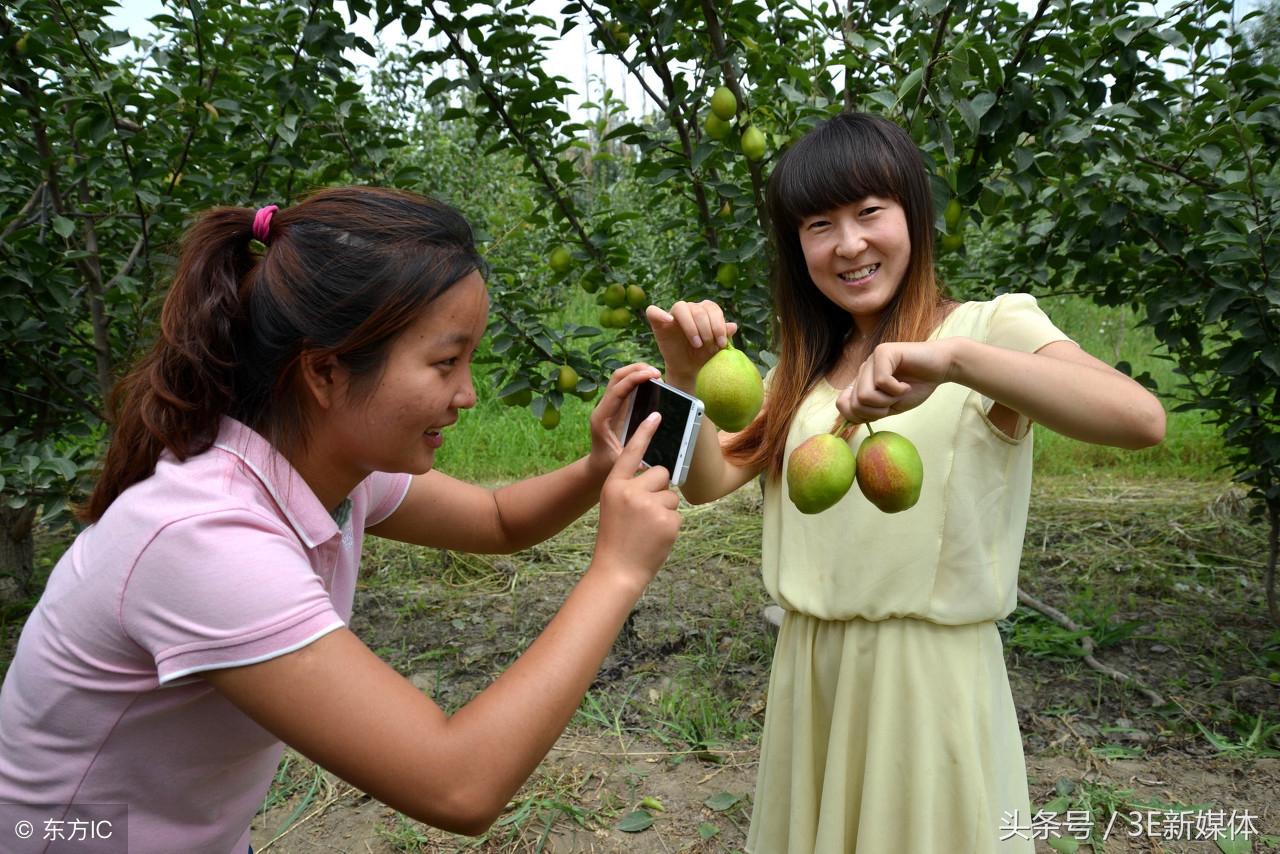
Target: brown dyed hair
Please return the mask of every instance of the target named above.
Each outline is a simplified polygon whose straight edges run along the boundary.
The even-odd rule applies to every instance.
[[[763,465],[775,479],[782,474],[787,433],[805,395],[838,363],[854,326],[853,317],[822,294],[810,277],[800,241],[799,226],[806,217],[832,211],[874,195],[897,201],[904,209],[910,242],[910,257],[904,280],[868,345],[870,349],[884,341],[925,341],[942,317],[945,303],[933,270],[934,201],[924,160],[914,141],[899,125],[883,117],[847,111],[820,123],[794,143],[779,159],[770,177],[766,197],[777,258],[772,277],[775,340],[779,356],[766,405],[766,417],[759,418],[725,447],[729,458],[740,465]]]
[[[124,490],[151,475],[164,449],[181,460],[210,448],[223,416],[234,417],[262,435],[288,459],[307,439],[301,369],[304,352],[334,357],[351,373],[357,401],[375,389],[394,337],[417,321],[434,299],[475,270],[486,270],[467,221],[456,210],[436,200],[400,191],[362,186],[321,190],[297,204],[274,213],[265,251],[251,241],[254,209],[221,206],[200,214],[184,236],[175,274],[162,308],[157,342],[134,370],[114,387],[106,405],[114,430],[95,488],[78,514],[86,521],[97,521]]]

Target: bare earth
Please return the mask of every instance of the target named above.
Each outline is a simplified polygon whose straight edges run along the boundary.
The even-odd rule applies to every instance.
[[[1143,681],[1164,703],[1071,659],[1043,657],[1027,639],[1049,625],[1020,608],[1006,641],[1008,663],[1024,739],[1034,809],[1055,806],[1056,818],[1015,817],[1006,831],[1037,837],[1037,852],[1220,852],[1280,850],[1280,640],[1260,604],[1258,541],[1240,542],[1239,508],[1224,507],[1219,490],[1186,484],[1131,486],[1101,483],[1073,489],[1070,496],[1036,493],[1023,567],[1024,590],[1080,618],[1074,602],[1114,602],[1105,624],[1142,623],[1142,627],[1096,653],[1101,662]],[[763,716],[771,637],[759,614],[766,601],[757,576],[759,495],[745,491],[710,508],[689,508],[681,545],[642,601],[593,688],[593,713],[577,718],[495,828],[478,841],[454,836],[412,822],[293,755],[273,790],[277,801],[253,824],[253,849],[281,854],[421,852],[740,852],[746,842],[758,753],[754,735]],[[593,522],[590,517],[543,548],[480,564],[445,555],[417,556],[408,584],[387,573],[407,560],[403,553],[370,546],[367,586],[359,593],[352,630],[447,710],[467,702],[536,635],[589,558]],[[701,690],[743,731],[735,740],[708,738],[704,743],[659,721]],[[1082,808],[1092,809],[1094,840],[1077,844]],[[1213,841],[1212,833],[1235,825],[1253,838]],[[1257,733],[1240,732],[1241,722],[1259,721]]]

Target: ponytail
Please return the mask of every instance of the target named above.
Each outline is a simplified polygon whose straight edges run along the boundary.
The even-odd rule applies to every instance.
[[[125,488],[150,476],[163,449],[181,460],[207,450],[215,438],[222,413],[228,410],[233,398],[235,358],[231,329],[243,319],[238,285],[257,261],[249,243],[254,214],[246,208],[217,208],[202,215],[184,237],[179,264],[161,312],[159,335],[153,348],[126,377],[114,386],[107,399],[107,416],[114,429],[97,482],[79,516],[86,521],[96,521]]]

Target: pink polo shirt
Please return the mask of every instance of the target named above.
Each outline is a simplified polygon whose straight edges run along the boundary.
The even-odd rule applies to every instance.
[[[126,490],[99,521],[82,532],[52,572],[44,594],[25,625],[0,694],[0,803],[53,804],[128,804],[130,853],[245,854],[248,829],[280,760],[283,745],[199,678],[202,671],[263,661],[291,652],[346,624],[351,614],[364,528],[390,516],[407,492],[410,475],[372,474],[350,494],[350,515],[340,527],[292,467],[258,434],[226,418],[213,449],[180,463],[165,453],[152,476]]]

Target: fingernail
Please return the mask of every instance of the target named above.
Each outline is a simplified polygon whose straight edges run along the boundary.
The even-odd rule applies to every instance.
[[[728,342],[727,338],[725,336],[721,336],[717,338],[717,346],[722,349],[726,347]]]
[[[700,336],[695,335],[691,342],[696,349],[702,346],[702,340]]]

